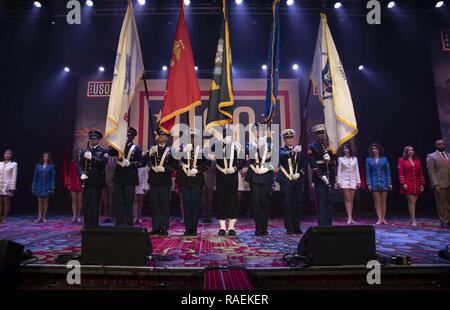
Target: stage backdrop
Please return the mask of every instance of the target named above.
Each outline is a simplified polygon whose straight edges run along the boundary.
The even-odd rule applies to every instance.
[[[89,77],[82,77],[80,81],[74,139],[74,152],[87,146],[87,134],[90,128],[96,128],[104,132],[111,81],[104,81]],[[130,124],[137,129],[138,135],[135,141],[142,146],[145,151],[151,143],[151,138],[149,134],[149,117],[152,118],[155,131],[158,126],[160,118],[166,81],[165,79],[147,80],[150,103],[151,115],[146,101],[144,87],[142,82],[132,104],[130,115]],[[266,90],[266,79],[236,79],[233,81],[234,87],[235,106],[234,113],[234,122],[245,124],[262,121],[265,106]],[[273,123],[280,123],[280,130],[287,128],[294,128],[299,134],[300,130],[300,111],[299,88],[297,79],[280,79],[278,96],[279,102]],[[192,120],[195,115],[202,115],[204,123],[206,119],[206,111],[209,95],[210,79],[199,79],[203,104],[190,112],[189,116]],[[181,120],[178,116],[177,123]],[[186,122],[187,118],[181,121]]]

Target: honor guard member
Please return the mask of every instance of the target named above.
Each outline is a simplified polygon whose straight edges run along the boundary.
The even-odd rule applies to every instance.
[[[141,147],[132,142],[137,134],[137,130],[131,127],[127,131],[127,141],[122,158],[118,159],[116,168],[113,176],[114,190],[113,195],[116,215],[116,226],[133,226],[133,208],[135,193],[135,186],[139,184],[138,172],[138,168],[143,166],[142,153]],[[117,150],[110,148],[110,156],[117,156]]]
[[[172,181],[171,173],[176,167],[176,162],[173,158],[171,152],[171,147],[168,143],[169,135],[160,129],[157,132],[157,144],[152,147],[146,155],[146,163],[150,168],[150,172],[148,182],[150,184],[150,188],[152,216],[152,228],[151,235],[158,235],[167,236],[169,227],[170,198]]]
[[[86,226],[98,226],[99,222],[99,212],[103,187],[105,186],[105,166],[109,158],[107,150],[100,147],[99,143],[103,136],[99,131],[91,130],[89,134],[88,148],[80,152],[80,159],[78,163],[78,172],[82,181],[83,191],[83,202],[84,224]]]
[[[280,191],[283,203],[284,223],[287,234],[302,234],[300,227],[300,207],[303,199],[304,183],[304,177],[307,166],[307,162],[302,153],[302,146],[294,144],[295,133],[296,133],[294,129],[287,129],[281,132],[285,145],[279,149],[279,170],[276,179],[280,186]]]
[[[271,158],[272,146],[268,140],[267,133],[264,128],[267,125],[255,123],[252,128],[253,133],[256,138],[256,141],[249,143],[246,148],[246,157],[248,169],[245,179],[250,185],[250,190],[252,211],[255,223],[255,236],[268,235],[268,210],[270,203],[270,196],[273,183],[274,171],[274,167],[269,163]]]
[[[181,147],[182,157],[179,162],[179,167],[176,179],[176,183],[180,185],[181,193],[185,212],[184,217],[185,229],[184,236],[197,236],[197,229],[201,204],[201,200],[202,188],[205,183],[203,173],[208,168],[210,163],[203,155],[203,151],[200,145],[195,145],[195,136],[201,134],[198,130],[190,127],[191,143]]]
[[[218,236],[224,236],[227,232],[226,222],[228,219],[228,234],[231,236],[236,236],[235,225],[237,221],[238,209],[237,201],[238,183],[238,171],[242,169],[244,164],[242,147],[238,142],[234,142],[232,136],[227,136],[222,140],[217,142],[212,146],[212,150],[216,155],[216,184],[218,211],[219,227]]]
[[[335,158],[331,156],[332,154],[327,145],[326,138],[325,125],[320,124],[315,126],[311,129],[316,135],[316,141],[310,144],[308,148],[308,161],[313,174],[312,179],[315,191],[317,205],[318,225],[332,225],[332,192],[335,180]]]

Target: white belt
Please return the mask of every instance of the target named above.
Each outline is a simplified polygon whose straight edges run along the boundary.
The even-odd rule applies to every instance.
[[[163,165],[167,156],[168,152],[169,152],[169,148],[167,147],[164,151],[164,152],[160,161],[160,163],[157,162],[157,153],[155,154],[155,158],[156,166],[151,166],[154,167],[163,167]]]

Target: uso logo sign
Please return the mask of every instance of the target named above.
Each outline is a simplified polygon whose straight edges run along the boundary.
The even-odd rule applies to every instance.
[[[93,97],[109,97],[111,91],[112,81],[88,81],[87,90],[87,95],[86,95],[88,98]]]

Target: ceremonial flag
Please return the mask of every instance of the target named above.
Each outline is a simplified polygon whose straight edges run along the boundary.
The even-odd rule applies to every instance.
[[[327,22],[327,18],[325,14],[321,14],[321,18],[311,74],[310,78],[324,108],[324,112],[325,124],[328,137],[330,150],[335,154],[340,146],[358,134],[357,124],[354,112],[352,100],[344,69],[340,59],[329,28]]]
[[[232,65],[229,30],[229,19],[227,1],[223,0],[222,3],[222,25],[215,58],[215,65],[211,84],[210,95],[206,125],[206,129],[215,126],[223,126],[233,122],[233,113],[234,99],[232,85]]]
[[[279,71],[279,49],[280,17],[279,13],[280,5],[280,0],[274,0],[272,6],[272,12],[273,18],[271,30],[269,43],[268,64],[267,89],[266,94],[266,105],[265,109],[264,120],[266,123],[270,123],[276,108],[277,102],[278,83]]]
[[[180,11],[172,53],[166,88],[161,117],[160,128],[169,134],[175,122],[176,116],[195,108],[201,104],[200,90],[195,70],[195,66],[185,16],[183,0],[180,0]]]
[[[127,139],[128,117],[129,119],[128,111],[135,95],[136,89],[144,74],[144,68],[139,38],[131,1],[129,1],[125,17],[122,26],[115,62],[114,73],[108,107],[105,132],[105,138],[107,143],[119,152],[119,158],[123,155]]]

